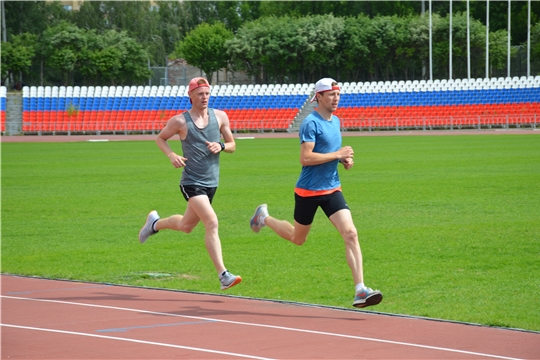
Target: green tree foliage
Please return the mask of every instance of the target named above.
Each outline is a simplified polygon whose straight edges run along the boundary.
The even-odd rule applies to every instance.
[[[261,19],[245,24],[240,28],[234,37],[225,43],[225,47],[231,60],[230,64],[233,70],[244,70],[250,76],[254,77],[257,83],[261,83],[264,66],[263,57],[263,38],[266,34],[266,29],[260,26]]]
[[[299,33],[304,41],[299,50],[299,57],[301,68],[308,75],[303,77],[305,81],[316,81],[315,78],[325,76],[317,71],[325,66],[335,69],[339,68],[343,59],[339,48],[340,40],[344,31],[345,23],[343,18],[330,15],[318,15],[314,16],[303,17],[299,19]]]
[[[376,65],[375,70],[380,72],[385,79],[393,78],[393,63],[398,60],[398,54],[399,50],[404,44],[408,32],[404,25],[404,21],[396,16],[377,16],[369,23],[373,28],[373,36],[371,39],[371,56]]]
[[[540,23],[539,21],[531,30],[531,52],[530,50],[531,57],[538,59],[540,58]]]
[[[35,1],[4,1],[5,15],[7,35],[9,41],[11,36],[18,35],[24,33],[30,33],[38,35],[47,29],[47,27],[56,25],[63,21],[70,21],[72,17],[71,12],[65,10],[59,1],[55,2]]]
[[[167,54],[174,54],[176,43],[182,39],[183,35],[183,21],[185,18],[184,10],[182,6],[183,2],[173,1],[161,1],[159,5],[158,13],[160,18],[159,25],[160,36],[163,42],[164,49]]]
[[[213,73],[228,66],[229,58],[227,54],[225,45],[226,41],[232,39],[234,35],[231,31],[227,30],[222,23],[217,22],[212,25],[205,23],[201,24],[187,34],[184,40],[178,43],[177,48],[177,54],[191,64],[198,67],[204,71],[211,80]]]
[[[361,14],[371,17],[378,16],[389,16],[393,15],[404,16],[416,13],[420,14],[421,1],[355,1],[341,1],[323,0],[321,1],[265,1],[261,2],[260,11],[260,16],[269,16],[273,15],[278,17],[285,16],[299,17],[311,15],[323,15],[332,14],[337,17],[342,17],[357,16]]]
[[[48,66],[59,71],[63,85],[73,85],[76,76],[82,77],[84,83],[93,84],[129,85],[140,83],[150,77],[150,72],[147,66],[148,55],[141,45],[128,36],[126,32],[118,32],[114,30],[107,30],[101,35],[95,30],[87,30],[81,29],[74,25],[65,22],[45,30],[43,37],[43,45],[42,52]]]
[[[363,14],[358,16],[345,18],[345,31],[342,40],[342,53],[344,57],[343,65],[344,69],[354,78],[363,78],[374,71],[375,64],[370,57],[370,52],[369,39],[373,38],[373,28],[369,25],[370,19]]]
[[[63,85],[69,85],[73,83],[73,78],[75,70],[79,67],[84,56],[84,52],[87,48],[87,42],[88,38],[83,30],[74,25],[67,22],[63,22],[58,25],[49,28],[43,33],[41,41],[42,48],[41,50],[42,54],[46,60],[46,65],[54,69],[59,70]]]
[[[182,1],[170,0],[157,2],[143,1],[83,1],[79,12],[66,11],[58,1],[5,1],[8,44],[4,44],[2,55],[12,53],[2,60],[2,78],[8,71],[22,73],[28,84],[125,84],[145,81],[148,71],[145,65],[163,66],[167,57],[182,54],[190,64],[202,68],[209,75],[219,69],[242,70],[253,76],[256,82],[311,82],[322,76],[332,76],[342,81],[370,81],[427,78],[429,62],[429,31],[427,14],[421,16],[422,1]],[[449,1],[433,1],[433,73],[435,78],[449,77]],[[499,73],[506,68],[507,1],[490,1],[490,70]],[[471,29],[471,69],[473,78],[485,75],[485,1],[470,1]],[[453,77],[467,76],[465,1],[453,1]],[[526,45],[526,20],[528,1],[511,1],[511,45]],[[540,13],[540,2],[532,1],[531,5],[532,37],[531,58],[533,62],[533,75],[539,65],[537,25]],[[29,46],[19,51],[13,51],[13,37],[25,33],[34,34],[36,42],[32,64],[28,69]],[[23,66],[18,69],[6,65],[8,60]]]
[[[36,42],[37,36],[29,33],[24,33],[20,35],[15,35],[11,37],[11,41],[2,44],[1,53],[1,79],[3,83],[11,75],[17,75],[20,73],[27,73],[31,67],[33,58],[35,57],[36,49]]]
[[[166,51],[165,43],[161,37],[165,34],[161,30],[162,26],[159,11],[152,9],[150,1],[85,1],[78,12],[74,14],[75,22],[80,28],[89,29],[94,29],[100,33],[110,30],[114,30],[118,32],[126,32],[129,37],[137,40],[150,55],[150,59],[151,65],[158,66],[163,66],[168,53]],[[174,40],[178,40],[178,36]]]
[[[87,33],[89,40],[89,45],[84,54],[84,62],[80,69],[81,74],[85,79],[84,83],[91,85],[95,85],[104,83],[114,85],[132,85],[139,84],[149,78],[151,73],[147,66],[147,54],[141,45],[127,35],[127,32],[119,32],[115,30],[109,30],[98,36],[93,30]]]
[[[505,30],[498,30],[489,34],[489,53],[490,75],[492,70],[501,70],[506,68],[507,62],[507,50],[508,32]],[[515,49],[511,49],[511,53],[515,53]],[[540,42],[535,43],[540,45]],[[540,59],[540,56],[535,58]]]
[[[345,27],[345,22],[343,18],[337,18],[332,15],[318,15],[294,19],[288,16],[278,17],[264,17],[245,25],[239,29],[234,39],[230,40],[226,45],[232,60],[235,64],[260,80],[275,82],[296,81],[300,82],[311,81],[317,75],[321,66],[329,66],[336,68],[342,59],[339,49],[341,36]],[[260,73],[264,68],[264,74]]]

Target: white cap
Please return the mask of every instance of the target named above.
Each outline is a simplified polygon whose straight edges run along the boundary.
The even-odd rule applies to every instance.
[[[337,85],[332,86],[333,83],[337,83],[334,79],[330,78],[323,78],[318,81],[315,85],[315,93],[313,97],[310,102],[312,102],[316,100],[316,94],[319,93],[327,91],[336,90],[340,90],[340,87]]]

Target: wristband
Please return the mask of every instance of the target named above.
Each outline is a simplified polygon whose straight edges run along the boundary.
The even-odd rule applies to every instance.
[[[225,146],[224,142],[219,142],[219,143],[221,146],[221,151],[224,151],[225,150]]]

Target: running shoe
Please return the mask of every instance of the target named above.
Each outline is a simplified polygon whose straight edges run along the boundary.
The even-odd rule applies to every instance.
[[[238,284],[242,281],[242,277],[234,275],[228,271],[227,270],[220,276],[221,290],[225,290],[234,286]]]
[[[153,229],[153,225],[156,221],[160,219],[159,215],[158,215],[157,211],[154,210],[149,213],[145,224],[141,229],[139,233],[139,239],[140,243],[144,243],[147,241],[148,237],[157,233],[159,231],[154,231]]]
[[[382,300],[383,296],[381,292],[377,290],[373,290],[366,287],[361,291],[356,293],[353,304],[353,306],[358,308],[362,308],[379,304]]]
[[[261,228],[265,226],[262,221],[263,221],[263,219],[269,215],[268,213],[267,204],[262,204],[257,207],[254,216],[251,218],[250,223],[251,228],[254,232],[258,232],[262,229]]]

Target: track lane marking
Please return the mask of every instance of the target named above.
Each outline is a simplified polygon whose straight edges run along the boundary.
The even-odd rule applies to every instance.
[[[110,287],[110,285],[91,285],[87,286],[74,287],[66,288],[49,289],[43,290],[36,290],[16,291],[6,292],[6,294],[11,295],[17,295],[28,294],[37,293],[50,292],[71,291],[85,290],[88,289],[101,288]]]
[[[174,314],[137,309],[126,308],[102,305],[81,303],[54,300],[42,299],[24,298],[0,295],[0,297],[10,299],[32,301],[44,302],[78,306],[91,307],[124,311],[151,314],[155,315],[177,317],[225,323],[249,326],[275,329],[289,331],[313,334],[336,337],[353,339],[404,346],[433,350],[486,357],[509,360],[523,360],[525,359],[504,356],[470,351],[448,348],[426,345],[374,338],[343,334],[303,329],[278,326],[272,325],[242,322],[203,317]]]
[[[260,357],[244,354],[235,353],[215,350],[200,348],[179,345],[163,343],[133,339],[93,334],[60,330],[23,326],[8,324],[0,324],[0,326],[14,328],[37,331],[41,331],[64,334],[81,336],[98,338],[111,340],[124,341],[142,344],[151,345],[181,349],[225,355],[252,359],[267,360],[274,360],[269,358]]]

